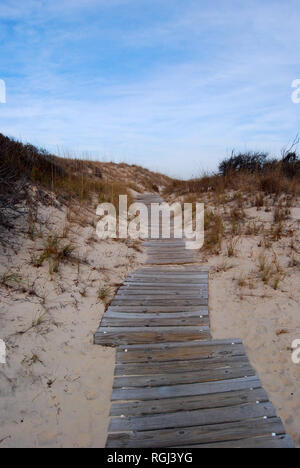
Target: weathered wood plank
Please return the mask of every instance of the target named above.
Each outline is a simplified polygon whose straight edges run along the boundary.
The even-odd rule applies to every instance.
[[[237,406],[197,410],[191,411],[184,411],[166,414],[148,415],[143,417],[112,418],[109,428],[109,432],[136,431],[145,431],[164,428],[163,429],[185,427],[188,422],[188,427],[215,424],[231,423],[256,418],[272,418],[276,417],[275,411],[271,402],[267,402],[258,404],[254,403]]]
[[[237,448],[243,449],[248,448],[271,448],[275,449],[294,448],[294,444],[290,436],[286,435],[281,435],[275,436],[271,436],[259,437],[255,437],[247,439],[236,440],[236,441],[233,440],[225,442],[213,443],[209,444],[193,445],[183,446],[178,448]]]
[[[125,297],[120,298],[116,297],[111,303],[113,305],[125,306],[138,305],[142,306],[155,305],[160,305],[164,303],[170,306],[182,305],[183,306],[193,306],[197,307],[202,306],[208,306],[208,299],[204,298],[199,298],[201,299],[195,298],[188,299],[177,297],[169,297],[167,296],[163,299],[158,299],[149,297],[145,298],[143,297],[139,299],[138,297],[134,298],[129,297],[125,298]]]
[[[244,390],[212,394],[191,396],[183,398],[173,398],[158,400],[139,401],[113,402],[111,408],[110,416],[143,416],[147,415],[169,413],[183,411],[195,410],[233,406],[250,403],[256,403],[256,401],[267,402],[268,398],[263,388],[257,388],[253,389],[244,389]]]
[[[185,256],[194,256],[194,254],[188,254],[179,247],[177,248],[168,247],[170,248],[159,248],[161,249],[153,248],[149,248],[148,247],[147,252],[149,256],[158,256],[160,255],[164,257],[180,256],[184,257]]]
[[[142,314],[137,318],[131,318],[127,316],[131,314],[119,314],[124,316],[121,318],[114,318],[104,317],[101,323],[102,327],[163,327],[172,326],[176,327],[180,326],[184,327],[189,326],[201,327],[205,326],[209,326],[209,321],[208,317],[200,318],[198,315],[193,317],[185,318],[174,318],[173,315],[169,318],[164,319],[159,317],[154,317],[150,319],[143,317],[152,314]]]
[[[132,288],[126,288],[119,290],[115,298],[117,300],[131,296],[131,298],[138,297],[138,299],[144,299],[138,296],[142,295],[139,293],[142,292],[145,300],[152,299],[152,295],[156,295],[155,299],[177,298],[181,300],[196,300],[197,298],[208,297],[208,288],[198,288],[198,292],[192,289],[185,289],[184,287],[181,289],[165,290],[157,289],[149,287],[151,288],[139,291]]]
[[[167,254],[164,255],[163,252],[155,254],[154,255],[148,254],[148,259],[151,260],[151,258],[156,259],[162,258],[167,260],[170,259],[177,257],[187,258],[191,258],[196,265],[196,258],[193,252],[191,251],[186,251],[182,250],[181,252],[178,250],[176,255],[176,251],[172,254],[169,255]]]
[[[112,401],[121,400],[148,400],[164,398],[181,397],[196,395],[200,395],[212,393],[225,392],[240,390],[247,388],[258,388],[262,386],[258,378],[254,377],[247,377],[245,378],[230,380],[224,380],[220,381],[178,385],[164,386],[149,388],[137,388],[129,389],[125,388],[119,389],[114,389],[112,396]]]
[[[189,282],[189,284],[196,284],[194,285],[203,284],[208,284],[208,279],[206,278],[196,278],[192,277],[190,278],[187,276],[184,277],[180,276],[176,277],[172,276],[137,276],[135,277],[129,277],[125,280],[128,282],[132,282],[135,283],[140,281],[141,282],[148,282],[155,283],[160,281],[161,282],[167,282],[168,284],[175,283],[186,284],[184,283]]]
[[[176,271],[172,271],[159,273],[159,272],[152,271],[151,274],[143,272],[134,273],[127,278],[135,279],[142,278],[154,279],[161,278],[183,280],[187,279],[195,281],[203,281],[208,279],[208,274],[201,272],[202,273],[190,272],[191,273],[181,270]],[[175,267],[179,269],[181,267]]]
[[[179,296],[185,297],[191,295],[194,297],[203,297],[203,295],[208,296],[208,290],[207,286],[194,288],[190,286],[181,285],[177,285],[169,288],[168,286],[163,284],[159,285],[146,284],[142,283],[140,285],[130,286],[126,285],[121,287],[118,292],[118,296],[126,294],[129,295],[142,295],[140,294],[148,295]]]
[[[144,270],[135,270],[130,276],[134,277],[135,276],[151,276],[155,275],[164,276],[174,276],[178,277],[183,276],[191,277],[196,279],[201,278],[207,277],[209,273],[206,271],[201,270],[197,270],[193,267],[189,266],[188,267],[182,266],[184,267],[169,267],[171,268],[163,267],[148,267]]]
[[[129,280],[124,281],[124,286],[131,287],[137,286],[141,287],[145,285],[155,287],[161,287],[163,286],[169,288],[176,288],[186,287],[197,288],[195,287],[204,288],[204,287],[208,288],[208,283],[205,279],[205,281],[196,280],[198,281],[181,280],[157,279],[158,280],[152,279],[146,279],[142,278],[144,279]]]
[[[154,278],[148,277],[138,277],[136,278],[127,278],[124,282],[124,286],[128,286],[132,287],[135,285],[140,286],[138,285],[149,284],[155,286],[159,286],[160,284],[164,284],[169,287],[185,286],[189,286],[194,288],[199,287],[208,287],[208,279],[197,279],[179,278],[153,277]]]
[[[189,259],[193,261],[193,263],[196,263],[196,259],[195,259],[194,255],[182,254],[178,252],[179,253],[174,252],[176,253],[170,254],[161,252],[153,254],[155,253],[149,254],[148,252],[148,260],[162,260],[166,261],[171,260],[180,259],[184,260]]]
[[[179,266],[158,266],[160,265],[150,267],[146,265],[147,268],[144,270],[139,269],[134,271],[130,273],[129,277],[140,276],[152,276],[156,275],[163,276],[185,276],[190,277],[195,279],[200,278],[198,279],[204,278],[209,276],[209,271],[199,270],[195,270],[195,265]]]
[[[165,295],[154,297],[151,295],[145,295],[141,297],[138,295],[134,296],[118,295],[115,298],[112,302],[112,304],[118,304],[120,305],[132,302],[134,303],[137,302],[137,305],[142,305],[148,302],[158,304],[158,305],[165,302],[179,305],[182,303],[188,305],[193,305],[197,306],[197,305],[201,306],[203,301],[207,300],[207,298],[204,294],[202,297],[199,293],[199,297],[195,296],[176,296],[174,293],[169,295]]]
[[[202,301],[204,300],[208,300],[208,292],[204,292],[206,291],[196,293],[192,292],[184,294],[175,292],[164,292],[160,290],[131,291],[127,291],[123,290],[125,291],[120,291],[115,298],[116,301],[129,301],[136,300],[140,301],[144,300],[149,301],[149,300],[153,301],[160,302],[164,305],[166,301],[170,300],[182,302],[187,301],[194,301],[198,300]]]
[[[137,270],[133,271],[129,276],[130,278],[139,277],[146,277],[150,278],[154,277],[169,277],[182,278],[180,277],[188,278],[196,280],[201,280],[209,278],[209,273],[204,271],[196,271],[188,270],[188,266],[169,266],[173,268],[167,270],[166,266],[160,267],[165,269],[157,270],[157,266],[150,266],[152,267],[147,266],[148,270],[143,271]]]
[[[151,265],[151,264],[155,265],[160,264],[160,265],[169,264],[176,264],[181,265],[179,264],[195,263],[195,260],[193,259],[187,260],[189,259],[181,260],[164,260],[166,261],[160,260],[151,260],[147,259],[146,262],[147,264]]]
[[[182,274],[180,277],[168,276],[155,276],[155,274],[152,276],[142,276],[130,277],[126,278],[125,282],[129,281],[135,283],[144,281],[145,282],[155,283],[159,281],[163,282],[167,282],[168,284],[172,285],[171,283],[173,282],[181,284],[185,284],[188,280],[190,285],[195,285],[193,286],[204,284],[204,285],[208,285],[208,279],[207,277],[199,278],[195,278],[193,277],[189,278],[189,276],[182,277]]]
[[[195,360],[172,361],[160,362],[147,362],[146,366],[144,362],[138,363],[116,364],[115,369],[115,376],[136,375],[156,375],[170,373],[170,374],[188,372],[195,372],[199,371],[206,372],[212,371],[215,369],[219,369],[239,367],[249,365],[248,357],[245,355],[243,356],[238,356],[215,358],[211,358]]]
[[[191,292],[198,293],[203,291],[208,292],[208,284],[199,285],[199,284],[192,285],[188,283],[189,284],[178,284],[172,285],[167,283],[165,284],[153,283],[149,282],[147,283],[136,283],[130,284],[127,283],[120,287],[118,291],[132,291],[130,292],[139,291],[145,291],[149,290],[156,291],[162,291],[170,294],[170,292],[177,291],[182,293]],[[168,289],[166,292],[166,285]]]
[[[163,287],[157,288],[153,288],[151,285],[150,287],[134,288],[123,287],[119,289],[117,297],[121,297],[125,296],[126,297],[131,296],[135,297],[141,295],[146,297],[151,296],[158,296],[158,298],[163,298],[164,300],[165,296],[170,297],[192,298],[203,297],[208,297],[208,288],[199,288],[195,289],[191,288],[184,288],[180,289],[176,288],[166,291]]]
[[[209,276],[207,272],[198,272],[200,273],[192,272],[188,272],[184,270],[179,266],[176,266],[177,271],[173,270],[162,272],[154,271],[148,272],[135,272],[128,276],[129,279],[141,279],[141,278],[153,280],[160,279],[171,279],[184,280],[188,279],[191,281],[207,281]],[[182,268],[186,269],[188,267],[184,266]],[[149,267],[150,270],[155,267]]]
[[[179,248],[183,251],[188,251],[186,248],[186,243],[184,240],[180,239],[176,239],[172,238],[173,239],[167,239],[162,237],[153,239],[145,239],[143,240],[143,244],[147,244],[146,247],[150,249],[151,248],[160,248],[171,247],[173,243],[174,249]],[[193,252],[193,249],[188,250]],[[172,236],[172,231],[171,234]]]
[[[208,292],[207,288],[189,289],[185,289],[185,288],[181,290],[175,289],[171,291],[167,291],[163,288],[157,289],[149,287],[151,288],[144,288],[140,289],[136,288],[120,288],[117,294],[116,298],[124,297],[128,297],[128,296],[132,297],[143,296],[147,298],[151,296],[158,296],[154,299],[164,299],[167,297],[174,297],[182,299],[188,299],[192,298],[193,299],[198,297],[202,298],[203,297],[208,297]]]
[[[204,278],[209,276],[209,270],[204,270],[196,269],[194,265],[183,266],[175,267],[171,265],[169,266],[151,266],[153,267],[146,266],[147,268],[143,270],[143,269],[134,270],[129,276],[151,276],[155,275],[168,276],[190,276],[196,278]]]
[[[129,280],[124,281],[124,286],[134,287],[135,285],[141,287],[144,285],[150,285],[154,287],[158,287],[163,286],[172,288],[181,287],[189,287],[193,288],[200,287],[208,287],[208,281],[206,280],[188,281],[190,280],[170,280],[160,279],[160,280],[142,278],[140,279],[136,279],[132,280],[128,279]]]
[[[128,348],[130,351],[135,350],[147,349],[148,351],[151,349],[163,349],[180,348],[188,346],[191,347],[198,347],[202,348],[207,346],[211,347],[222,346],[229,346],[229,347],[237,345],[242,345],[242,341],[239,339],[221,339],[217,340],[211,340],[196,342],[198,341],[192,341],[189,343],[177,343],[175,342],[162,344],[160,343],[143,344],[127,346],[120,346],[118,350],[123,351]]]
[[[252,367],[248,364],[230,368],[212,369],[201,371],[196,371],[181,373],[169,373],[164,375],[160,373],[159,368],[156,375],[130,376],[120,376],[115,378],[113,388],[121,388],[125,387],[127,388],[150,387],[165,386],[178,384],[197,383],[208,382],[231,379],[255,376],[255,373]],[[145,373],[146,375],[147,369],[146,368]]]
[[[151,275],[147,275],[142,273],[136,274],[130,276],[125,280],[140,280],[144,279],[146,281],[159,281],[165,280],[169,282],[172,280],[174,281],[183,282],[189,280],[189,281],[198,283],[204,282],[208,282],[208,274],[203,275],[189,274],[182,272],[175,274],[170,272],[169,274],[160,274],[153,271]]]
[[[105,327],[111,327],[115,326],[119,327],[123,326],[130,327],[128,326],[139,327],[144,326],[148,327],[163,326],[208,326],[209,324],[208,314],[206,313],[199,314],[199,312],[165,314],[163,313],[152,314],[138,313],[128,313],[106,312],[100,326]]]
[[[208,318],[208,310],[197,311],[191,312],[173,312],[172,314],[168,313],[160,312],[154,313],[132,312],[124,313],[116,311],[112,311],[109,309],[105,312],[106,318],[127,319],[125,318],[140,319],[145,319],[149,320],[154,319],[176,319],[186,319],[196,317],[196,318],[203,317]]]
[[[177,305],[173,306],[165,305],[161,306],[157,305],[151,306],[152,305],[145,306],[135,305],[125,306],[121,306],[109,306],[108,310],[121,313],[132,313],[130,312],[139,313],[167,313],[192,312],[199,312],[200,316],[202,313],[208,310],[207,304],[206,306],[187,306]]]
[[[185,248],[186,243],[184,240],[180,239],[171,239],[173,240],[167,239],[157,239],[155,240],[145,240],[143,243],[143,245],[147,246],[147,247],[160,245],[165,246],[163,245],[168,245],[173,246],[171,245],[177,246],[181,246]]]
[[[127,344],[159,342],[176,341],[189,341],[193,339],[198,340],[206,340],[210,337],[209,327],[206,326],[202,327],[186,326],[188,327],[177,327],[102,327],[95,333],[95,344],[116,345]]]
[[[272,418],[265,420],[261,418],[222,424],[214,424],[206,426],[183,427],[178,429],[167,429],[126,433],[118,433],[109,435],[107,443],[107,447],[119,448],[123,447],[130,448],[143,448],[176,447],[185,444],[199,444],[199,440],[204,444],[233,440],[248,439],[252,437],[269,436],[273,433],[279,435],[284,433],[284,429],[279,418]]]
[[[158,302],[159,301],[173,300],[174,301],[194,301],[198,300],[202,301],[204,300],[208,300],[208,292],[196,293],[190,292],[185,294],[173,292],[167,292],[165,293],[161,291],[150,291],[144,292],[134,291],[136,292],[128,291],[122,291],[115,296],[115,302],[118,301],[118,302],[123,301],[127,302],[135,300],[142,301],[147,301],[149,300]]]
[[[191,343],[182,347],[178,346],[174,347],[169,347],[163,346],[160,348],[155,347],[149,348],[133,349],[131,348],[127,350],[119,349],[117,353],[117,363],[149,362],[172,361],[196,359],[216,358],[221,357],[243,356],[245,352],[244,348],[241,344],[237,345],[216,345],[212,346],[206,343],[206,346],[196,346],[192,346]]]
[[[171,287],[175,287],[179,285],[189,286],[194,288],[199,287],[208,287],[208,280],[204,278],[202,279],[192,279],[184,278],[162,277],[151,277],[145,277],[127,278],[123,284],[132,287],[135,285],[144,284],[142,283],[149,284],[155,286],[159,285],[160,283],[164,283]]]
[[[170,249],[162,248],[149,248],[148,247],[147,252],[149,256],[158,256],[160,255],[164,257],[171,257],[169,258],[176,256],[189,257],[193,257],[195,256],[194,252],[190,250],[190,251],[185,250],[180,247],[177,248],[168,248]]]
[[[179,257],[188,257],[195,258],[194,252],[190,251],[189,252],[182,249],[176,249],[171,252],[166,252],[162,249],[157,249],[159,250],[152,251],[152,252],[148,250],[148,256],[151,257],[155,257],[170,258],[178,256]]]
[[[206,273],[210,271],[210,266],[208,265],[196,265],[192,267],[191,266],[187,267],[178,268],[170,267],[162,267],[150,268],[146,266],[138,268],[135,272],[148,272],[154,270],[154,271],[171,272],[175,271],[176,272],[184,271],[191,272],[206,272]]]
[[[183,283],[189,280],[191,284],[195,284],[208,283],[208,276],[194,276],[182,274],[178,275],[171,274],[167,275],[157,274],[154,271],[151,276],[142,274],[130,276],[125,281],[136,281],[141,280],[153,282],[162,281],[167,281],[168,283],[173,282]]]

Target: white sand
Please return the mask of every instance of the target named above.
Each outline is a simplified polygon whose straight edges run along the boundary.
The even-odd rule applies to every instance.
[[[210,280],[210,302],[211,324],[213,338],[238,338],[242,339],[251,362],[285,426],[286,430],[291,436],[298,447],[300,446],[300,366],[293,363],[291,358],[292,354],[291,345],[294,339],[300,339],[300,234],[299,229],[300,209],[296,208],[292,210],[292,218],[287,223],[295,228],[294,239],[296,250],[292,252],[289,246],[291,239],[287,236],[272,244],[271,248],[265,250],[261,245],[262,236],[242,236],[238,242],[236,256],[232,258],[227,258],[224,245],[222,255],[207,259],[212,266]],[[279,285],[278,290],[274,290],[271,279],[270,285],[266,285],[261,279],[258,272],[258,257],[261,252],[265,252],[266,257],[274,266],[274,251],[285,276]],[[253,209],[246,210],[248,217],[252,217],[257,222],[261,219],[266,223],[272,219],[271,214]],[[299,262],[298,266],[293,267],[289,266],[292,254]],[[227,271],[222,271],[226,263],[233,266]],[[245,277],[246,284],[239,286],[239,279]]]
[[[103,447],[106,439],[114,363],[114,350],[93,345],[93,334],[100,322],[104,309],[103,304],[97,300],[97,290],[100,286],[111,286],[121,282],[131,269],[144,262],[145,256],[123,243],[111,241],[95,241],[95,227],[85,225],[88,218],[93,223],[93,213],[86,213],[75,206],[75,219],[68,236],[77,247],[75,254],[83,259],[78,270],[77,262],[63,264],[50,282],[48,263],[38,269],[30,265],[30,258],[44,242],[38,238],[33,242],[24,237],[18,253],[1,252],[0,275],[10,266],[21,275],[21,283],[28,292],[15,292],[21,285],[13,285],[11,289],[0,285],[0,337],[6,341],[8,348],[8,360],[6,365],[0,365],[0,412],[1,416],[0,447]],[[291,358],[291,344],[294,339],[300,339],[300,233],[299,229],[300,209],[298,204],[293,208],[291,219],[285,223],[285,235],[265,249],[262,235],[239,236],[234,258],[226,255],[226,239],[219,256],[200,253],[199,261],[211,264],[210,287],[211,328],[214,338],[242,338],[249,357],[278,413],[296,444],[300,447],[300,365],[293,364]],[[263,252],[272,265],[277,258],[284,275],[276,291],[271,280],[269,285],[263,283],[258,271],[258,255]],[[65,221],[65,211],[42,208],[43,218],[48,220],[44,235],[54,231],[62,232]],[[252,208],[246,210],[248,220],[270,227],[272,213]],[[293,231],[294,249],[290,248],[291,238],[287,234],[289,224]],[[293,255],[295,264],[289,265]],[[31,288],[36,294],[30,294]]]
[[[0,447],[103,447],[106,441],[115,356],[114,349],[93,345],[93,334],[99,325],[105,305],[97,299],[98,286],[107,287],[122,283],[129,271],[144,261],[144,255],[122,243],[111,241],[99,241],[95,234],[95,226],[85,224],[84,220],[95,221],[92,213],[75,206],[67,241],[72,241],[76,247],[74,256],[83,259],[79,263],[75,260],[66,262],[59,267],[59,272],[50,276],[48,262],[41,268],[35,268],[30,263],[31,255],[40,253],[44,240],[37,237],[34,242],[23,236],[20,240],[21,245],[17,254],[1,251],[0,262],[0,275],[9,268],[21,276],[20,285],[11,280],[8,287],[0,286],[0,337],[7,343],[7,365],[0,364]],[[41,225],[45,239],[50,232],[62,233],[66,222],[66,211],[40,207],[39,216],[48,223]],[[21,292],[19,288],[25,288],[27,292]]]

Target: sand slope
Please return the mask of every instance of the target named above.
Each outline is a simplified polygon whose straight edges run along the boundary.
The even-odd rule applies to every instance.
[[[0,275],[7,271],[16,273],[19,277],[18,281],[9,280],[7,285],[0,286],[0,337],[7,343],[7,365],[0,364],[0,447],[103,447],[105,443],[114,367],[114,349],[93,345],[93,335],[99,324],[104,311],[104,304],[97,296],[98,289],[111,287],[110,296],[133,268],[144,261],[144,254],[140,253],[137,245],[130,247],[125,243],[113,241],[99,241],[95,234],[95,219],[92,211],[87,212],[81,207],[75,207],[70,215],[63,206],[59,208],[39,206],[39,223],[36,227],[37,232],[41,229],[43,237],[36,235],[33,242],[23,234],[16,243],[15,252],[10,248],[1,250]],[[72,258],[60,264],[58,273],[50,274],[48,260],[38,269],[31,264],[31,257],[40,253],[49,233],[61,233],[67,227],[67,238],[60,242],[71,242],[75,247]]]

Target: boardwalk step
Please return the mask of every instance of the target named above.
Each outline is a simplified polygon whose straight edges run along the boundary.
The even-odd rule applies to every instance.
[[[169,413],[184,411],[190,411],[204,409],[216,408],[239,405],[249,403],[256,403],[256,401],[267,402],[268,398],[265,392],[262,388],[250,389],[249,388],[242,390],[229,392],[191,396],[185,397],[185,399],[179,398],[168,398],[161,400],[133,401],[123,402],[113,402],[111,408],[110,416],[140,416]]]
[[[209,324],[208,314],[203,312],[201,315],[197,312],[185,312],[169,314],[163,313],[149,314],[141,313],[129,313],[107,312],[101,323],[102,327],[141,327],[170,326],[208,326]]]
[[[118,376],[133,375],[137,376],[142,375],[157,375],[169,373],[171,374],[188,372],[206,372],[208,376],[212,375],[215,369],[229,369],[243,366],[249,364],[248,356],[244,355],[237,356],[200,359],[157,362],[148,362],[146,367],[144,362],[138,363],[134,363],[116,364],[115,369],[115,375]]]
[[[276,449],[285,448],[294,448],[293,442],[290,436],[286,435],[281,435],[277,436],[271,435],[273,436],[261,437],[255,437],[247,439],[243,439],[224,442],[215,443],[204,445],[206,444],[197,445],[183,446],[182,448],[238,448],[272,448]]]
[[[176,447],[188,444],[199,444],[199,440],[203,444],[205,444],[228,441],[234,441],[254,437],[267,436],[271,438],[272,434],[280,435],[285,433],[283,426],[279,418],[270,418],[265,420],[261,418],[251,419],[221,424],[212,424],[200,426],[184,426],[178,429],[174,428],[148,431],[139,431],[128,433],[113,433],[108,436],[107,447],[120,448],[124,447],[129,448],[143,448]]]
[[[149,305],[145,306],[137,305],[117,305],[115,306],[109,306],[108,311],[111,311],[123,313],[169,313],[169,314],[173,313],[188,312],[199,312],[200,316],[204,312],[208,311],[208,305],[202,306],[193,306],[175,305],[169,306],[171,305]]]
[[[206,326],[200,327],[191,326],[181,327],[172,326],[174,327],[100,327],[95,336],[95,344],[101,344],[117,346],[121,344],[146,343],[157,342],[176,341],[207,340],[209,337],[209,327]]]
[[[198,294],[207,293],[208,289],[208,284],[204,283],[200,284],[200,282],[193,284],[189,282],[185,283],[173,283],[166,280],[163,280],[155,282],[150,282],[146,280],[142,281],[137,281],[127,282],[119,288],[118,294],[123,292],[136,292],[145,290],[146,294],[148,290],[153,293],[164,293],[170,295],[181,295]]]
[[[139,306],[159,306],[163,305],[174,306],[192,306],[196,307],[203,306],[208,306],[208,298],[198,298],[196,297],[192,298],[176,297],[172,296],[170,297],[166,296],[163,298],[152,298],[148,296],[146,297],[116,297],[111,303],[111,305],[120,306],[130,306],[134,305]]]
[[[238,378],[242,378],[246,376],[255,376],[255,373],[252,367],[248,364],[242,364],[231,367],[226,367],[219,369],[211,369],[204,371],[203,370],[180,373],[179,372],[175,373],[160,374],[161,371],[157,368],[157,372],[156,375],[130,376],[120,376],[115,378],[114,384],[114,388],[118,388],[155,387],[180,384],[193,383],[201,383],[205,382],[231,379]]]
[[[255,377],[244,377],[239,379],[227,380],[221,380],[214,382],[210,382],[186,384],[182,384],[167,386],[136,388],[130,388],[114,389],[112,396],[112,401],[121,400],[140,400],[159,399],[177,397],[185,397],[195,395],[202,395],[206,394],[240,390],[247,388],[258,388],[262,386],[258,378],[254,376]]]
[[[203,298],[208,299],[208,294],[207,289],[203,290],[199,289],[198,291],[189,289],[190,290],[180,291],[176,290],[172,291],[167,291],[150,289],[134,290],[126,288],[119,290],[118,295],[118,300],[123,300],[123,298],[127,298],[131,300],[136,298],[140,301],[141,297],[147,300],[161,300],[170,299],[187,300],[200,298],[203,299]]]
[[[237,406],[216,408],[177,412],[173,413],[153,415],[149,415],[142,417],[118,418],[113,418],[109,428],[109,432],[135,431],[145,431],[163,428],[176,428],[185,427],[188,421],[189,427],[213,424],[228,423],[256,418],[274,418],[276,415],[272,404],[268,402],[258,404],[254,403],[244,404]]]
[[[183,360],[193,360],[219,358],[230,358],[234,356],[245,356],[245,351],[243,345],[237,340],[233,341],[221,340],[216,342],[208,341],[199,342],[199,341],[184,343],[152,344],[148,345],[119,347],[116,360],[118,364],[121,363],[162,362],[171,362]]]

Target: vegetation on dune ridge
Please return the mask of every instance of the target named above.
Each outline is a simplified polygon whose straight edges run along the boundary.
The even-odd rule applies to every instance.
[[[267,153],[260,152],[232,153],[230,157],[221,161],[217,172],[189,180],[173,180],[164,191],[165,197],[170,200],[179,199],[185,203],[200,201],[205,203],[205,241],[201,256],[213,255],[234,258],[238,257],[239,252],[249,237],[256,241],[258,247],[267,251],[273,248],[279,248],[281,242],[285,237],[288,241],[292,252],[292,265],[298,265],[297,255],[299,251],[298,232],[300,223],[292,209],[299,206],[300,186],[300,157],[296,149],[299,142],[298,136],[290,148],[282,150],[281,159],[270,158]],[[282,270],[271,267],[261,271],[260,276],[266,284],[271,284],[276,291],[284,277]],[[227,271],[227,264],[223,264],[222,271]]]
[[[48,153],[46,150],[37,148],[29,144],[24,144],[4,136],[0,134],[0,195],[13,193],[17,184],[22,182],[24,187],[27,182],[32,182],[43,188],[49,189],[65,199],[75,197],[81,200],[89,199],[92,194],[105,192],[108,198],[108,191],[100,170],[97,164],[89,161],[68,159],[60,158]],[[117,189],[117,184],[115,188],[115,192]]]
[[[230,157],[223,160],[219,165],[218,173],[206,174],[201,177],[192,179],[187,181],[179,180],[172,180],[171,184],[165,188],[165,195],[176,194],[181,195],[214,192],[218,194],[222,194],[226,191],[231,191],[240,190],[246,192],[262,192],[266,194],[300,194],[300,156],[294,148],[299,143],[297,138],[289,149],[282,151],[281,159],[270,158],[267,153],[261,152],[232,153]]]
[[[80,159],[64,158],[53,155],[45,150],[29,144],[24,144],[0,133],[0,225],[9,229],[13,227],[14,221],[23,211],[19,211],[15,208],[25,200],[28,206],[34,206],[39,199],[43,204],[53,203],[53,197],[64,204],[68,204],[73,200],[83,203],[95,200],[102,202],[111,202],[118,207],[119,195],[127,195],[131,204],[132,200],[130,189],[140,192],[147,191],[159,191],[161,187],[171,182],[170,178],[135,165],[108,163]],[[36,187],[34,200],[32,200],[32,187]]]
[[[300,193],[300,159],[298,154],[294,149],[298,142],[297,138],[291,147],[283,151],[281,159],[269,158],[267,153],[261,152],[234,153],[220,163],[218,172],[206,175],[186,181],[173,179],[135,165],[107,163],[77,159],[63,158],[50,154],[46,150],[37,148],[32,145],[19,142],[0,134],[0,201],[2,205],[8,201],[19,200],[27,183],[35,183],[38,187],[48,189],[56,195],[66,201],[74,197],[80,201],[89,200],[96,194],[99,200],[117,203],[119,194],[129,194],[128,188],[138,191],[159,191],[163,186],[165,195],[173,194],[181,195],[211,192],[221,194],[229,190],[238,190],[270,194],[276,194],[287,193],[296,194]]]
[[[171,180],[166,176],[156,173],[135,165],[108,163],[78,159],[62,158],[51,154],[44,150],[29,144],[24,144],[0,134],[0,195],[15,193],[15,187],[18,182],[33,182],[45,188],[52,190],[58,195],[66,198],[75,197],[81,200],[89,199],[93,193],[102,194],[106,201],[113,201],[116,193],[121,192],[125,194],[128,187],[134,184],[136,189],[141,190],[139,184],[145,189],[158,190],[158,185],[164,185]],[[126,176],[132,176],[132,180],[126,180]]]
[[[218,206],[234,197],[234,203],[228,215],[232,235],[238,235],[241,223],[245,223],[244,196],[254,199],[250,202],[260,210],[265,204],[265,210],[269,209],[265,196],[275,196],[279,199],[282,194],[292,198],[300,194],[300,158],[295,148],[299,142],[297,138],[290,148],[282,151],[281,159],[273,159],[263,152],[234,153],[220,163],[218,172],[186,181],[173,179],[135,165],[109,163],[58,157],[34,146],[16,141],[0,134],[0,225],[9,229],[13,227],[13,220],[24,213],[21,208],[20,213],[16,207],[25,200],[29,209],[28,224],[28,232],[33,238],[36,201],[40,201],[44,204],[53,203],[55,199],[69,207],[74,200],[81,204],[86,203],[111,202],[118,206],[119,195],[128,195],[130,204],[132,200],[130,188],[138,192],[162,192],[173,197],[183,196],[185,202],[196,201],[199,195],[212,194]],[[215,211],[206,213],[207,242],[212,250],[220,247],[224,233],[223,221]],[[272,233],[274,238],[280,238],[284,221],[288,218],[291,199],[282,204],[278,202],[274,214],[274,221],[278,229]],[[245,229],[249,232],[256,229],[248,224]],[[232,255],[235,249],[228,245],[228,252]],[[35,194],[32,199],[32,187],[36,187]]]

